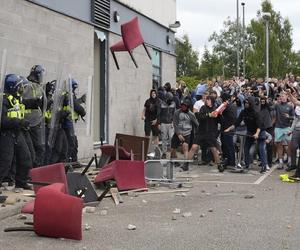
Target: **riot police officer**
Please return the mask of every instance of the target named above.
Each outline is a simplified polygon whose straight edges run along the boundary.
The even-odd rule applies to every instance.
[[[69,161],[76,163],[78,163],[78,157],[77,159],[78,149],[78,142],[77,137],[75,133],[74,126],[74,122],[78,121],[80,117],[82,118],[85,116],[86,112],[83,106],[82,105],[86,100],[86,96],[84,95],[79,98],[77,98],[76,91],[78,87],[78,83],[75,79],[71,79],[71,81],[72,93],[69,93],[69,102],[67,106],[64,106],[64,110],[68,111],[68,109],[71,113],[65,120],[63,124],[63,127],[65,131],[67,137],[68,143],[68,155]],[[73,100],[73,106],[72,108],[71,100]]]
[[[62,93],[55,93],[56,86],[57,80],[52,81],[47,83],[46,88],[47,108],[44,114],[45,118],[46,144],[46,150],[47,154],[45,154],[45,164],[51,164],[59,162],[68,162],[68,144],[64,129],[62,129],[62,123],[65,118],[71,113],[71,112],[62,110],[63,102],[64,104],[65,95]],[[58,95],[57,98],[54,98],[54,94]],[[59,103],[53,103],[57,101]]]
[[[43,81],[43,77],[45,70],[41,65],[34,65],[31,69],[29,76],[27,78],[29,82],[24,89],[24,92],[22,96],[23,104],[24,102],[26,108],[25,113],[25,120],[29,121],[30,125],[30,134],[31,138],[34,148],[36,157],[33,163],[35,167],[43,165],[45,150],[45,140],[44,119],[43,114],[46,105],[45,102],[44,92],[43,88],[41,84]]]
[[[23,83],[22,78],[14,74],[9,74],[5,76],[3,103],[1,118],[0,145],[0,184],[2,185],[3,179],[10,179],[11,182],[15,181],[15,187],[17,188],[32,189],[27,183],[29,170],[32,166],[32,161],[30,151],[24,137],[23,130],[29,128],[29,122],[24,119],[24,114],[20,100],[18,99],[23,87]]]

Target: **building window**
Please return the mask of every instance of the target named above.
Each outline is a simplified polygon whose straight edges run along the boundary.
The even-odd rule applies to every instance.
[[[156,89],[161,86],[161,52],[157,50],[153,49],[152,52],[152,88],[155,89]]]

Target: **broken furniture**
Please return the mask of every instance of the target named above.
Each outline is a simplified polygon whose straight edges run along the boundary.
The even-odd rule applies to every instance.
[[[128,190],[135,189],[146,188],[146,185],[144,171],[144,162],[142,161],[115,160],[102,168],[100,170],[94,181],[96,185],[114,180],[119,191],[120,190]]]
[[[127,51],[129,54],[136,67],[137,68],[139,67],[138,66],[134,57],[133,58],[132,50],[141,45],[145,48],[147,54],[151,61],[151,56],[146,46],[140,30],[139,25],[138,18],[136,17],[130,21],[121,25],[121,28],[122,40],[110,47],[111,52],[117,68],[119,71],[119,65],[116,57],[115,52]]]
[[[36,195],[33,218],[33,227],[20,227],[8,228],[4,230],[5,232],[24,231],[34,231],[37,235],[42,236],[58,238],[64,238],[78,240],[82,240],[82,213],[83,203],[82,199],[69,195],[65,193],[66,187],[63,183],[56,183],[50,185],[39,188],[39,189]]]

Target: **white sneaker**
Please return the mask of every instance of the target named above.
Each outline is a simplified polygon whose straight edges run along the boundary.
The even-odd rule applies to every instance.
[[[270,168],[267,164],[266,166],[266,171],[269,171],[270,169]]]

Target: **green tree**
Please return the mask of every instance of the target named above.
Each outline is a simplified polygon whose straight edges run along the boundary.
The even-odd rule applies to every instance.
[[[222,68],[224,65],[224,73],[225,77],[230,77],[236,75],[237,51],[237,25],[235,20],[233,21],[228,17],[226,21],[224,21],[223,25],[223,29],[219,33],[215,32],[210,36],[209,41],[213,43],[213,52],[219,59],[222,63]],[[247,37],[245,36],[246,40],[245,45],[249,44]],[[239,52],[241,56],[242,50],[242,46],[240,46],[240,50]],[[241,65],[239,65],[240,69],[241,72]],[[241,28],[239,25],[240,30],[241,32]],[[241,34],[239,38],[241,39]]]
[[[262,10],[257,12],[257,18],[252,20],[247,30],[250,37],[251,44],[249,49],[247,52],[247,67],[250,75],[255,75],[261,77],[265,76],[266,40],[266,34],[265,29],[266,21],[262,16],[261,12],[269,12],[271,15],[268,20],[269,24],[269,76],[283,77],[288,72],[295,70],[295,63],[297,58],[295,54],[292,50],[292,27],[288,19],[281,16],[280,12],[275,12],[270,1],[266,0],[262,2]]]
[[[215,77],[223,75],[223,68],[224,64],[222,60],[216,53],[212,52],[211,54],[208,49],[205,47],[203,55],[200,66],[198,75],[200,79],[213,78],[217,78]]]
[[[195,76],[197,73],[199,67],[198,58],[198,52],[194,50],[193,49],[192,44],[191,44],[187,35],[184,35],[181,42],[177,40],[176,44],[177,64],[177,75],[178,77],[183,76]]]

